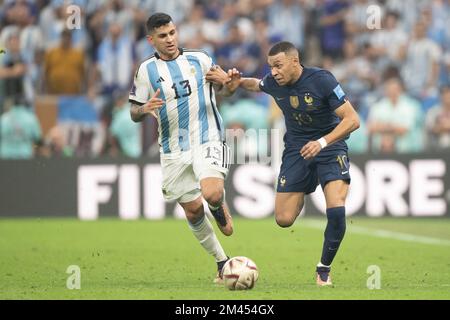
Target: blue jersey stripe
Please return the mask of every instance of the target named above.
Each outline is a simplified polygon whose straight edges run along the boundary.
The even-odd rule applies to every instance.
[[[184,82],[183,76],[181,70],[176,61],[166,61],[175,89],[177,96],[178,94],[177,104],[178,116],[179,138],[179,143],[181,151],[189,150],[190,146],[189,139],[189,96],[187,86],[188,82]]]
[[[200,142],[201,144],[205,143],[209,141],[208,134],[208,122],[206,108],[205,98],[203,85],[203,74],[200,62],[198,58],[194,56],[188,55],[187,58],[191,65],[195,67],[198,92],[199,110],[200,134]]]
[[[166,103],[160,108],[159,113],[161,121],[162,141],[163,153],[169,153],[171,152],[169,144],[170,134],[170,130],[167,112]],[[147,65],[147,69],[152,86],[155,91],[159,88],[160,92],[159,97],[165,101],[165,96],[161,84],[156,82],[160,76],[155,62],[152,62]]]

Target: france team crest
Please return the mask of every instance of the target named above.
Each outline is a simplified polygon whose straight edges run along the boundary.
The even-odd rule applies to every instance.
[[[313,99],[309,93],[306,93],[304,96],[304,100],[307,105],[312,105],[313,101]]]

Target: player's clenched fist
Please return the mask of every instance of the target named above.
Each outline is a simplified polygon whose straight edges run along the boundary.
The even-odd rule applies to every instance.
[[[223,86],[230,92],[234,92],[240,84],[240,79],[241,75],[239,71],[235,68],[231,69],[226,72],[218,65],[213,65],[205,76],[206,80]]]
[[[205,76],[206,80],[217,84],[224,85],[230,80],[228,77],[227,73],[218,65],[213,65],[210,69]]]

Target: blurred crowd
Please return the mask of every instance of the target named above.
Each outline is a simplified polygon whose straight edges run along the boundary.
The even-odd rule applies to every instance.
[[[361,128],[349,138],[350,153],[414,153],[427,151],[450,152],[450,0],[182,0],[5,0],[0,3],[0,46],[5,52],[0,55],[0,158],[29,158],[37,155],[52,157],[119,155],[134,157],[158,153],[156,121],[150,117],[140,124],[133,123],[129,116],[128,93],[136,66],[154,51],[146,40],[145,22],[152,13],[165,12],[171,15],[178,27],[180,46],[203,49],[224,69],[236,67],[247,77],[263,77],[269,70],[265,58],[271,45],[282,40],[290,41],[298,47],[303,65],[324,67],[332,72],[361,116]],[[264,94],[249,94],[240,90],[232,97],[219,102],[225,125],[231,129],[284,129],[282,115],[272,99]],[[50,101],[55,105],[57,118],[43,129],[43,124],[50,118],[41,109]],[[269,139],[257,139],[246,145],[257,146],[242,153],[268,148]]]

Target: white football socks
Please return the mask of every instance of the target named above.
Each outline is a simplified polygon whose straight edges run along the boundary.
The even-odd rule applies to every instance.
[[[192,231],[202,246],[210,255],[214,256],[217,262],[219,262],[228,259],[223,249],[216,236],[213,228],[208,218],[204,215],[199,221],[194,224],[192,224],[188,221],[189,226]]]

